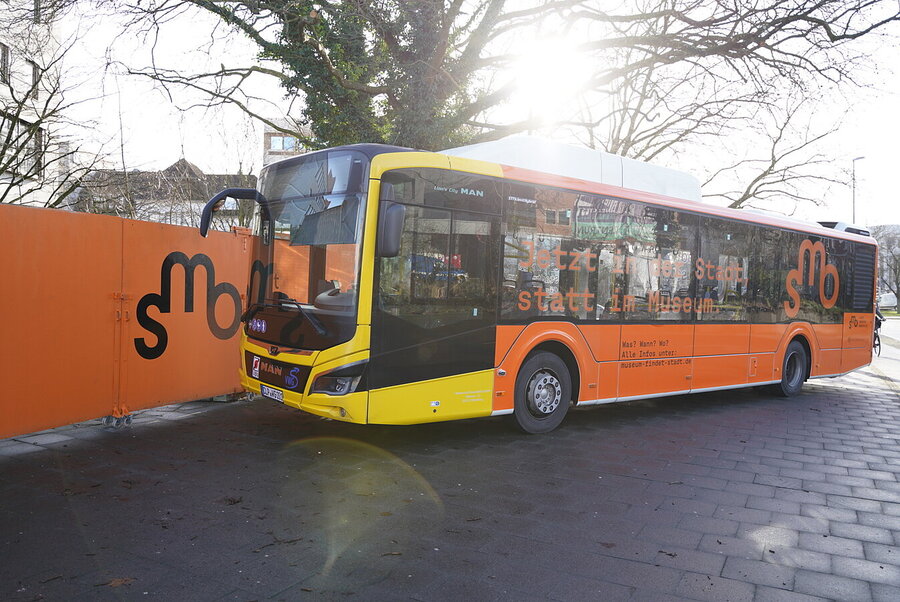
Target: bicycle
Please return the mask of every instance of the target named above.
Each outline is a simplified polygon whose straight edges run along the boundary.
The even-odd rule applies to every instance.
[[[874,337],[873,344],[873,348],[875,355],[880,357],[881,347],[881,343],[879,334],[882,323],[884,318],[880,316],[879,312],[876,312],[875,318]]]

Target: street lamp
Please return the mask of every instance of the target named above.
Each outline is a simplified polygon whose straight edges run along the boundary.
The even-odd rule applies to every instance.
[[[857,161],[865,158],[864,156],[860,156],[852,159],[852,223],[856,225],[856,213],[855,190],[856,186],[855,167]]]

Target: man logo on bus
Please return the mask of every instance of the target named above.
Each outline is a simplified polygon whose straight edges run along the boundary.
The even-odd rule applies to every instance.
[[[816,260],[818,260],[820,278],[818,283],[820,300],[823,307],[830,308],[834,306],[837,300],[840,282],[837,268],[832,264],[826,264],[826,251],[823,243],[805,240],[801,243],[798,255],[797,268],[789,271],[786,278],[786,287],[790,300],[784,302],[784,306],[787,316],[791,318],[795,317],[799,311],[800,305],[800,295],[796,287],[803,282],[803,269],[807,252],[809,259],[808,267],[806,273],[808,286],[813,286],[815,278]],[[832,276],[833,284],[832,293],[829,297],[826,293],[826,281],[828,276]]]

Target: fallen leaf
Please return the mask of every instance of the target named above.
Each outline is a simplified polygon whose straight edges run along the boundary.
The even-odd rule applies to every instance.
[[[126,585],[128,585],[135,581],[135,578],[128,577],[124,578],[115,578],[105,583],[96,584],[95,587],[106,586],[113,588],[117,588]]]

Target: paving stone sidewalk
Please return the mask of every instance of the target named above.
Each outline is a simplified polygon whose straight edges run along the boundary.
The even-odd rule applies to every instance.
[[[786,400],[750,390],[659,399],[572,412],[560,430],[545,436],[519,436],[498,419],[403,427],[361,427],[318,419],[260,399],[229,404],[196,402],[138,413],[132,426],[117,430],[91,422],[0,442],[0,600],[176,599],[181,600],[337,599],[770,600],[900,600],[900,393],[875,362],[872,368],[835,380],[810,382],[801,396]]]

